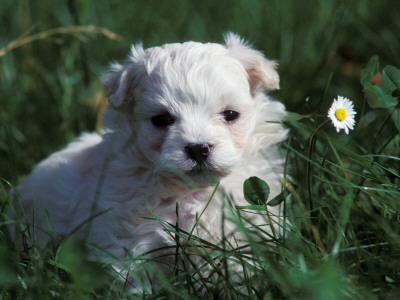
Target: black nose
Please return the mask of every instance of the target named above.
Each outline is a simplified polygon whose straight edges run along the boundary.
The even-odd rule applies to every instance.
[[[211,146],[205,143],[190,143],[192,144],[188,144],[185,148],[186,152],[190,158],[194,160],[199,163],[204,162],[207,158],[209,155]]]

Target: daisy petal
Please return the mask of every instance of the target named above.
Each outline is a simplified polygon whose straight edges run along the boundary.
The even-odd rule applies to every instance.
[[[356,113],[352,101],[347,98],[338,95],[337,99],[334,99],[332,104],[328,112],[328,116],[331,120],[338,133],[342,128],[346,134],[349,134],[349,129],[353,131],[355,123],[354,116]],[[336,115],[337,110],[341,110],[339,114],[341,119],[339,120]],[[343,112],[344,109],[344,114]]]

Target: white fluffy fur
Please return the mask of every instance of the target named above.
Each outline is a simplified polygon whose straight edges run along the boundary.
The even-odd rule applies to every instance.
[[[77,234],[120,258],[135,257],[149,250],[174,243],[158,222],[142,218],[156,216],[175,225],[176,202],[179,202],[180,227],[188,231],[192,228],[196,215],[202,212],[214,189],[216,182],[220,182],[219,188],[232,197],[234,205],[248,205],[243,196],[243,181],[250,176],[258,176],[269,184],[272,198],[280,192],[280,178],[282,174],[282,162],[275,146],[286,137],[286,131],[279,123],[269,123],[264,121],[281,121],[286,114],[283,104],[271,100],[263,91],[279,89],[279,78],[275,69],[276,63],[268,60],[259,52],[254,50],[233,33],[225,36],[225,45],[189,42],[145,49],[139,44],[132,47],[131,53],[123,65],[114,64],[103,81],[107,88],[110,107],[104,117],[105,125],[104,135],[84,134],[64,149],[55,153],[40,163],[17,189],[29,220],[32,220],[34,205],[36,213],[35,224],[49,231],[44,210],[49,211],[51,230],[61,234],[67,234],[78,228]],[[220,236],[223,193],[217,193],[202,216],[196,234],[212,242],[219,242]],[[212,145],[206,168],[209,174],[191,171],[197,165],[185,152],[185,147],[190,143],[207,143]],[[175,117],[175,122],[166,129],[156,128],[151,121],[152,117],[166,112]],[[222,114],[226,109],[240,112],[239,118],[231,123],[225,121]],[[245,215],[256,223],[265,224],[265,218],[254,214]],[[234,224],[226,223],[224,232],[234,232]],[[48,235],[36,229],[39,240],[45,240]],[[99,211],[104,213],[79,227],[84,222]]]

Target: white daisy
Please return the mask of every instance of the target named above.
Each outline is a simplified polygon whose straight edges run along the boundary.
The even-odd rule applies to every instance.
[[[340,129],[344,129],[344,130],[347,135],[349,133],[349,129],[353,130],[355,123],[354,116],[356,113],[353,108],[353,102],[347,98],[339,96],[333,102],[328,112],[328,116],[331,120],[338,133]]]

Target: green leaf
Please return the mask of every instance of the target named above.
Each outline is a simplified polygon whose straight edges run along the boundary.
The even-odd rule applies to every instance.
[[[400,89],[400,70],[393,66],[391,66],[389,65],[384,68],[383,72],[390,80],[394,86],[398,89]]]
[[[285,194],[287,193],[282,192],[268,202],[267,205],[273,207],[278,205],[282,203],[285,199],[287,195]]]
[[[393,107],[397,105],[397,99],[391,96],[391,93],[388,94],[382,87],[372,85],[372,83],[368,82],[364,85],[364,91],[368,104],[373,108],[388,108]]]
[[[257,177],[254,176],[249,178],[244,182],[243,189],[245,199],[251,204],[256,205],[265,205],[268,198],[269,197],[270,189],[267,183],[261,179]]]
[[[88,260],[87,249],[85,242],[69,236],[61,245],[58,254],[59,266],[69,273],[75,286],[82,289],[95,289],[103,286],[108,281],[108,276],[105,270],[97,263]]]
[[[373,108],[389,108],[394,107],[399,104],[398,98],[400,95],[400,70],[392,66],[386,66],[383,70],[381,74],[381,86],[374,85],[369,81],[364,82],[364,92],[369,105]]]
[[[391,96],[392,96],[393,91],[399,88],[400,88],[400,70],[399,70],[392,66],[388,66],[383,69],[381,76],[382,80],[381,86],[385,93]]]
[[[379,70],[379,57],[377,56],[373,56],[368,63],[366,67],[362,69],[360,79],[362,86],[365,86],[366,83],[370,83],[373,78],[375,75]]]
[[[86,258],[87,251],[85,246],[83,242],[75,238],[70,237],[64,240],[60,246],[58,254],[58,258],[61,263],[67,267],[72,270],[76,268],[79,268]]]
[[[395,283],[396,281],[391,278],[390,277],[386,275],[385,278],[386,282],[391,283]]]
[[[398,108],[396,108],[393,112],[391,116],[394,123],[398,131],[400,132],[400,109]]]
[[[400,98],[400,88],[395,90],[392,92],[392,97],[395,97]]]

